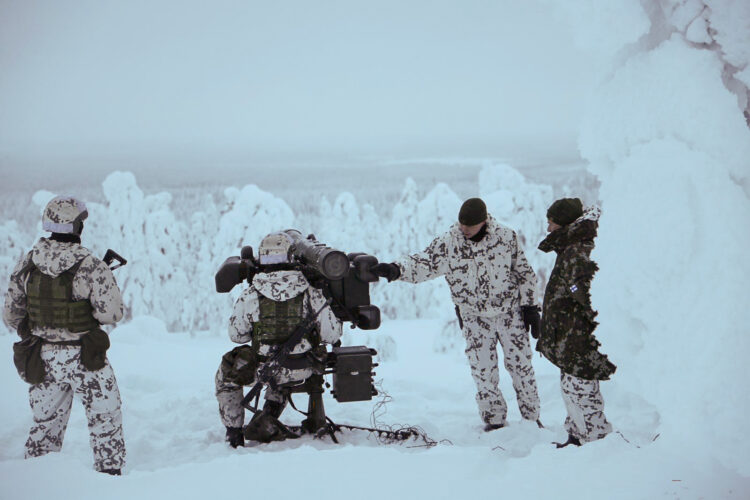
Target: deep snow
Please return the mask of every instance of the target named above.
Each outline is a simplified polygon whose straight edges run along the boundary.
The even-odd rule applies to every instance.
[[[6,403],[0,411],[0,473],[3,479],[2,499],[79,498],[170,498],[201,499],[242,494],[290,499],[309,494],[316,498],[499,498],[652,498],[667,495],[678,498],[746,498],[750,482],[709,459],[696,460],[682,448],[659,438],[652,442],[657,425],[655,409],[614,381],[602,384],[609,418],[630,442],[615,434],[581,448],[557,450],[550,442],[565,439],[562,423],[565,413],[560,393],[557,370],[536,355],[534,361],[541,393],[543,429],[521,420],[508,375],[501,371],[501,387],[509,405],[509,427],[490,433],[483,433],[473,397],[474,389],[466,361],[460,350],[437,354],[432,349],[443,323],[434,320],[386,321],[377,334],[393,336],[399,344],[393,360],[381,362],[375,377],[392,399],[378,417],[379,425],[417,425],[439,444],[431,448],[421,447],[422,441],[385,445],[363,435],[341,437],[341,444],[310,438],[232,450],[225,444],[213,391],[213,377],[222,353],[231,348],[229,340],[209,335],[168,334],[159,319],[142,317],[112,332],[113,345],[109,356],[116,373],[124,401],[124,431],[129,452],[124,477],[113,478],[93,472],[83,409],[75,402],[62,453],[23,461],[22,450],[31,415],[24,403],[27,388],[8,362],[0,366]],[[326,393],[326,412],[336,422],[368,426],[376,401],[338,404]],[[297,424],[302,417],[288,407],[281,420]],[[2,336],[2,349],[10,349],[11,337]],[[297,395],[298,406],[304,406],[306,397]]]

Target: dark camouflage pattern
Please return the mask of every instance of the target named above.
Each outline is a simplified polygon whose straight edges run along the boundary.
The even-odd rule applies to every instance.
[[[30,387],[29,396],[34,422],[27,441],[25,454],[26,458],[39,456],[61,450],[74,395],[82,399],[87,419],[96,470],[123,469],[126,454],[122,428],[121,399],[114,373],[108,361],[101,370],[88,371],[80,363],[80,347],[45,344],[42,348],[42,358],[46,373],[44,382]]]
[[[60,242],[46,238],[41,238],[32,249],[16,266],[10,278],[9,287],[6,293],[3,315],[3,320],[8,327],[15,331],[27,313],[26,283],[29,277],[29,272],[21,272],[31,259],[43,274],[55,277],[74,266],[77,262],[82,261],[73,281],[73,300],[88,300],[93,308],[92,314],[97,321],[104,325],[114,324],[123,317],[123,307],[121,294],[111,271],[104,262],[92,255],[89,250],[77,243]],[[75,333],[63,328],[35,327],[31,333],[49,341],[59,341],[78,340],[85,332]]]
[[[539,245],[539,249],[545,252],[556,251],[557,258],[545,290],[540,337],[535,348],[565,373],[585,380],[608,380],[617,368],[598,349],[600,345],[593,334],[598,324],[595,319],[597,313],[592,309],[589,290],[594,275],[598,268],[595,262],[590,260],[590,254],[594,247],[600,210],[592,206],[577,220],[550,233]]]
[[[487,218],[487,234],[480,242],[474,242],[466,239],[461,232],[458,224],[454,224],[447,233],[435,239],[423,252],[402,258],[397,263],[401,272],[400,280],[417,283],[444,276],[450,288],[454,303],[459,306],[461,314],[471,314],[483,316],[494,316],[518,310],[522,305],[535,305],[536,275],[528,263],[514,231],[499,224],[492,216]]]
[[[401,271],[400,280],[417,283],[444,275],[450,288],[453,300],[463,321],[462,331],[466,340],[466,353],[477,389],[476,398],[481,419],[486,423],[503,424],[507,416],[507,405],[499,388],[497,346],[498,340],[504,352],[504,365],[511,375],[522,417],[535,421],[539,416],[539,400],[534,371],[531,364],[532,350],[521,317],[521,305],[535,305],[536,275],[528,263],[514,231],[501,225],[492,216],[487,217],[487,235],[479,242],[467,240],[461,232],[458,224],[454,224],[447,233],[435,239],[423,252],[402,258],[397,263]]]
[[[229,322],[229,336],[232,341],[241,344],[251,342],[253,335],[253,325],[259,321],[260,316],[259,295],[278,301],[287,301],[303,293],[303,310],[306,315],[312,315],[323,307],[326,301],[320,290],[311,287],[300,271],[277,271],[255,275],[250,287],[245,289],[235,303],[232,315]],[[241,405],[243,397],[243,387],[232,381],[225,366],[220,365],[215,376],[216,395],[219,405],[220,416],[223,424],[228,427],[242,427],[244,420],[244,410]],[[337,341],[342,335],[342,324],[327,306],[316,319],[316,325],[322,341],[331,344]],[[303,381],[313,374],[311,369],[294,369],[280,368],[275,379],[276,384]],[[284,394],[267,386],[264,398],[284,404]],[[291,354],[302,354],[314,348],[306,337],[292,349]],[[256,347],[260,355],[270,355],[277,346],[269,344],[262,344]],[[265,364],[259,363],[258,370]]]
[[[498,340],[503,350],[504,366],[511,376],[520,412],[523,418],[534,421],[538,419],[540,404],[534,372],[531,362],[532,354],[528,334],[524,328],[520,312],[515,314],[492,317],[472,316],[464,316],[462,329],[466,342],[465,352],[470,364],[472,376],[477,388],[476,399],[481,419],[487,424],[504,424],[507,416],[507,404],[499,388],[499,374],[497,354]],[[499,332],[496,334],[488,334],[488,332]]]
[[[607,420],[604,414],[604,402],[601,394],[598,380],[586,380],[561,372],[561,388],[568,415],[566,418],[564,426],[567,432],[577,438],[583,443],[600,439],[612,432],[612,426]]]

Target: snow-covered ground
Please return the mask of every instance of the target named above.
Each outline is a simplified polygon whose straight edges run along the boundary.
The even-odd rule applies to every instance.
[[[124,427],[129,459],[123,478],[113,478],[93,472],[84,413],[79,403],[75,403],[62,452],[31,460],[22,459],[22,450],[30,420],[29,410],[23,403],[27,389],[8,362],[0,365],[5,403],[0,410],[0,471],[3,499],[39,499],[56,498],[97,499],[168,498],[201,499],[242,494],[290,499],[311,494],[314,498],[659,498],[747,498],[750,481],[679,445],[679,440],[653,440],[657,425],[655,409],[614,381],[603,384],[609,418],[630,443],[617,433],[581,448],[555,449],[551,442],[566,439],[562,424],[565,412],[560,394],[557,369],[535,356],[545,430],[521,419],[508,375],[502,371],[501,387],[509,405],[509,427],[489,433],[483,432],[474,401],[474,385],[461,349],[439,354],[432,350],[443,324],[434,320],[386,321],[376,334],[395,337],[399,346],[393,358],[376,367],[376,379],[391,399],[377,415],[378,425],[418,426],[438,444],[427,448],[422,441],[380,445],[372,436],[343,434],[339,444],[306,436],[302,439],[232,450],[223,441],[223,432],[213,391],[213,377],[222,353],[231,348],[229,340],[209,335],[188,336],[166,332],[161,321],[146,316],[117,328],[112,334],[113,345],[109,356],[116,373],[124,402]],[[326,394],[326,412],[335,422],[369,426],[377,401],[339,404]],[[282,420],[296,425],[302,417],[288,407]],[[12,338],[2,336],[0,349],[8,352]],[[305,396],[296,395],[297,406],[305,406]],[[349,338],[356,343],[357,332]]]

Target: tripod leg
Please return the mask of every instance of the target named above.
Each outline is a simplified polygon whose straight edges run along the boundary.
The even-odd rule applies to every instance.
[[[323,395],[323,375],[312,375],[306,382],[309,397],[308,406],[308,413],[307,417],[302,423],[303,427],[310,433],[316,433],[326,426],[326,418],[322,395]]]

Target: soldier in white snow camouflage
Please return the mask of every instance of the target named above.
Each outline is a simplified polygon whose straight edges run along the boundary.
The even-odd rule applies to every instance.
[[[423,252],[405,257],[395,263],[376,265],[373,271],[383,277],[417,283],[444,276],[449,286],[466,342],[466,353],[477,389],[476,400],[487,431],[506,425],[507,405],[499,388],[497,346],[498,340],[504,353],[504,366],[511,375],[522,418],[539,422],[539,400],[534,372],[531,362],[532,353],[526,329],[538,329],[539,315],[534,296],[537,276],[527,262],[514,231],[503,226],[487,213],[484,201],[474,197],[463,204],[459,213],[459,222],[453,225],[448,232],[434,240]]]
[[[242,345],[225,355],[215,377],[216,391],[221,420],[227,429],[226,439],[232,447],[243,446],[244,440],[242,429],[244,421],[244,409],[241,404],[243,397],[243,386],[252,384],[264,361],[276,351],[305,317],[310,317],[322,308],[326,302],[321,291],[312,287],[299,270],[281,270],[256,274],[250,287],[245,289],[235,303],[229,323],[229,336],[232,341]],[[275,385],[300,383],[314,374],[310,366],[294,367],[295,360],[303,359],[323,342],[332,344],[342,336],[341,323],[335,316],[330,307],[325,307],[315,321],[315,330],[304,337],[290,352],[290,367],[281,367],[275,377]],[[288,252],[291,242],[289,236],[282,232],[269,235],[262,241],[259,250],[260,265],[288,265]],[[286,403],[283,392],[270,386],[266,390],[264,411],[278,419]]]
[[[115,376],[105,354],[110,341],[99,325],[114,324],[123,317],[123,307],[120,291],[109,267],[80,244],[80,237],[87,214],[85,204],[71,197],[57,197],[48,202],[43,215],[43,229],[52,233],[49,238],[41,238],[17,265],[11,276],[5,299],[3,318],[8,327],[17,330],[23,340],[14,346],[19,373],[30,383],[30,403],[34,420],[26,445],[26,458],[61,450],[74,394],[82,398],[88,422],[96,470],[118,475],[125,463],[125,446],[122,431],[121,400]]]

